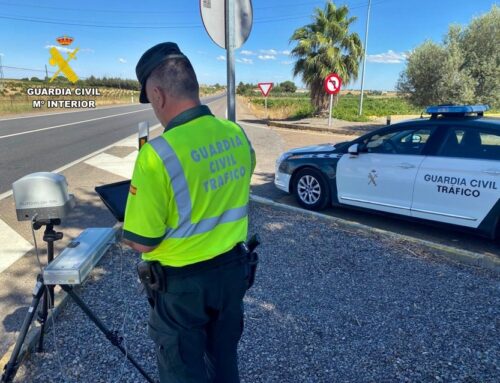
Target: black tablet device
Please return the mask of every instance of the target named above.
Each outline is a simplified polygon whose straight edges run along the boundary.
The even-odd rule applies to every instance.
[[[124,221],[125,209],[130,187],[131,180],[128,180],[95,187],[95,190],[102,200],[106,206],[117,220],[117,221],[122,222]]]

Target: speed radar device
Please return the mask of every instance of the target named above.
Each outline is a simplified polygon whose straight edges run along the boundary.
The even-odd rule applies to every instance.
[[[27,175],[16,181],[12,185],[14,200],[15,198],[16,212],[18,221],[37,220],[35,221],[58,219],[64,218],[75,205],[75,201],[74,196],[68,193],[68,185],[65,177],[59,174],[47,172],[39,172]]]
[[[58,257],[54,260],[54,243],[63,238],[63,233],[54,231],[54,226],[61,225],[61,218],[65,217],[74,205],[74,196],[68,193],[68,185],[64,176],[54,173],[43,172],[27,175],[12,184],[18,221],[25,221],[30,220],[35,248],[41,272],[37,277],[37,281],[32,294],[32,300],[25,317],[15,344],[0,380],[3,383],[12,383],[22,360],[20,356],[27,335],[35,316],[40,324],[36,352],[42,352],[45,331],[48,318],[48,310],[54,307],[54,285],[59,285],[73,300],[106,337],[132,364],[149,383],[155,382],[130,354],[122,343],[124,339],[115,331],[109,330],[103,322],[96,316],[90,308],[73,290],[74,286],[83,283],[94,267],[104,254],[111,244],[115,243],[116,231],[112,228],[90,228],[85,230],[67,246]],[[44,269],[40,263],[35,231],[45,227],[43,239],[47,244],[47,265]],[[38,312],[39,304],[43,305]],[[122,201],[120,207],[125,206]]]

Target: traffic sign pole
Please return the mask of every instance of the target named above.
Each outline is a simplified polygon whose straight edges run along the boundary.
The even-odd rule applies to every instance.
[[[225,32],[226,38],[227,60],[227,97],[228,119],[235,122],[236,118],[235,113],[235,59],[234,55],[235,41],[235,24],[234,11],[235,9],[234,0],[225,0]]]
[[[368,1],[367,18],[366,22],[365,39],[364,51],[363,62],[362,73],[361,84],[361,88],[359,106],[358,115],[361,116],[363,112],[363,95],[364,89],[365,69],[366,63],[367,47],[368,37],[369,23],[371,0]]]
[[[329,112],[328,128],[329,127],[331,127],[332,114],[333,102],[333,94],[330,94]]]

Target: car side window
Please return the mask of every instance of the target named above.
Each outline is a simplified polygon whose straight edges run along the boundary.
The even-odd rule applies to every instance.
[[[407,129],[394,131],[383,134],[375,134],[365,140],[362,144],[364,147],[364,151],[369,153],[392,154],[415,155],[420,155],[422,151],[435,129],[434,127],[425,127],[427,128],[415,129]]]
[[[450,128],[438,153],[439,156],[447,157],[466,158],[479,159],[496,160],[500,160],[500,133],[492,130],[470,127],[462,127],[458,128]]]

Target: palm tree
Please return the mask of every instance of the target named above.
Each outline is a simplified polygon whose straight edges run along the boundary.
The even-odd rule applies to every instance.
[[[357,33],[349,33],[349,27],[355,21],[357,17],[348,17],[348,6],[337,7],[330,1],[325,4],[325,9],[316,8],[314,12],[314,19],[312,23],[297,29],[290,39],[290,43],[294,42],[298,44],[291,50],[291,56],[297,59],[294,65],[293,72],[294,76],[301,75],[303,82],[310,88],[311,96],[311,102],[317,113],[326,110],[328,106],[328,96],[323,87],[323,81],[328,74],[334,72],[341,77],[343,84],[347,84],[353,80],[357,79],[359,68],[359,64],[363,54],[363,49],[361,41]]]

